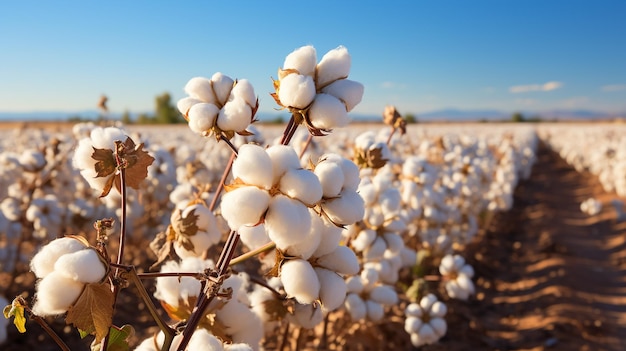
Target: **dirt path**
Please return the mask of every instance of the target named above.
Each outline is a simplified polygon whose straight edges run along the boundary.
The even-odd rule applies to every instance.
[[[578,173],[556,154],[542,145],[539,150],[538,161],[533,170],[532,178],[521,183],[515,193],[514,208],[509,212],[496,216],[484,235],[470,250],[475,256],[469,259],[477,272],[477,301],[468,305],[454,304],[454,308],[469,325],[464,338],[474,350],[541,350],[545,349],[564,350],[626,350],[626,223],[616,223],[614,210],[608,206],[611,195],[604,193],[596,178],[591,175]],[[591,217],[581,213],[579,203],[594,195],[605,205],[601,213]],[[458,332],[452,331],[451,339]]]

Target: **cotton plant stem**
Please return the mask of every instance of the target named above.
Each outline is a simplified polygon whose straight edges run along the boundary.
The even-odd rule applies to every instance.
[[[209,210],[212,211],[214,210],[218,200],[224,187],[226,179],[232,168],[233,163],[235,158],[236,158],[236,154],[234,151],[231,155],[227,165],[222,175],[220,182],[218,186],[211,202],[209,206]]]
[[[310,144],[313,138],[313,135],[309,133],[309,134],[305,143],[299,155],[299,159],[303,159],[302,158]]]
[[[295,118],[293,114],[292,115],[283,133],[283,135],[280,141],[280,144],[285,145],[286,145],[290,142],[286,139],[290,138],[289,139],[292,137],[288,137],[288,135],[293,127],[295,123]]]
[[[392,127],[392,130],[386,142],[386,145],[389,146],[392,138],[395,133],[397,129],[396,127]]]
[[[230,265],[232,266],[236,264],[240,263],[248,259],[256,256],[259,254],[270,251],[276,247],[276,245],[274,242],[270,242],[256,249],[243,254],[231,260]]]
[[[282,338],[280,346],[278,350],[280,351],[284,351],[287,345],[287,342],[289,335],[290,324],[289,323],[285,323],[285,328]]]
[[[28,310],[31,314],[31,318],[43,328],[46,332],[56,343],[61,349],[63,351],[71,351],[70,349],[54,330],[46,323],[44,319],[39,316],[32,314],[32,310],[31,312],[29,308]]]

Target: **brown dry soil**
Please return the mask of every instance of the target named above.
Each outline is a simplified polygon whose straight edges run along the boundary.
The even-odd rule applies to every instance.
[[[477,293],[470,301],[447,301],[449,332],[438,344],[422,347],[429,350],[626,350],[626,223],[615,223],[615,214],[607,204],[615,195],[605,194],[594,175],[576,172],[554,153],[541,145],[531,179],[521,182],[515,192],[514,208],[509,212],[496,215],[467,249],[467,260],[475,268]],[[352,350],[412,350],[401,317],[394,317],[381,324],[370,324],[350,328],[331,323],[327,334],[343,329],[342,335],[328,338],[335,342],[331,349]],[[155,329],[142,303],[135,299],[130,287],[121,293],[115,324],[131,323],[144,334]],[[59,350],[36,324],[29,323],[27,333],[19,335],[14,328],[9,328],[9,342],[0,348],[7,351],[28,350]],[[79,340],[75,332],[58,319],[52,326],[65,339],[72,350],[88,350],[84,340]],[[605,204],[601,213],[595,216],[587,216],[580,211],[579,204],[593,195]],[[7,295],[18,293],[34,283],[29,274],[18,277],[18,283],[8,288]],[[318,344],[305,335],[299,348],[291,342],[285,349],[310,349],[305,346]],[[147,262],[133,262],[138,266],[147,267],[153,258],[142,255]],[[268,349],[275,349],[276,343],[283,336],[277,335],[274,342],[267,343]],[[400,304],[393,309],[398,313],[404,307]]]

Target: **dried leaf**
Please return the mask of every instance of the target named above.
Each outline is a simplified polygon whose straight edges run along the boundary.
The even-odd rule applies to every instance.
[[[92,159],[96,160],[95,169],[97,176],[95,177],[106,177],[116,173],[116,162],[112,149],[98,149],[93,147],[94,151],[91,155]]]
[[[117,175],[113,175],[108,178],[106,183],[100,196],[100,197],[104,197],[108,195],[113,186],[114,182],[119,190],[120,186],[119,184],[120,182],[119,177],[115,176]]]
[[[102,340],[107,334],[112,323],[114,296],[108,283],[95,283],[91,284],[87,284],[76,302],[69,308],[66,319],[66,323],[74,325],[77,328],[90,334],[94,334],[97,340]]]
[[[283,319],[288,313],[291,313],[289,303],[286,302],[294,300],[287,300],[269,299],[262,302],[264,310],[269,316],[269,321],[279,321]],[[293,303],[291,301],[291,306]],[[293,308],[293,306],[290,307]]]
[[[127,161],[126,170],[126,181],[127,185],[135,189],[139,188],[141,182],[146,178],[148,173],[147,168],[156,160],[147,152],[143,150],[143,143],[136,146],[135,145],[131,138],[128,137],[124,144],[124,153],[121,157]]]
[[[182,217],[182,210],[178,210],[180,211],[177,222],[173,223],[175,229],[177,233],[186,236],[192,236],[196,235],[196,234],[199,229],[197,225],[197,221],[199,216],[195,214],[195,209],[194,209],[188,213],[186,217]]]
[[[383,152],[382,148],[374,148],[376,149],[372,149],[368,150],[367,155],[367,163],[370,168],[377,169],[383,167],[387,162],[389,160],[383,157]]]
[[[168,233],[158,233],[154,240],[149,244],[150,247],[157,257],[156,262],[151,265],[149,269],[150,271],[154,270],[164,262],[167,260],[172,258],[173,246],[173,241],[175,236],[175,232],[170,239],[170,233],[174,233],[174,231],[170,224],[167,229]]]

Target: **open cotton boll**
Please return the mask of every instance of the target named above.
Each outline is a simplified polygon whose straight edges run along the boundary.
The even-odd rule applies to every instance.
[[[341,192],[340,197],[326,200],[322,205],[322,207],[331,220],[336,224],[345,225],[352,224],[362,219],[364,214],[364,205],[363,200],[356,191],[345,190]]]
[[[239,149],[237,157],[233,163],[232,168],[232,172],[233,178],[240,178],[244,183],[254,185],[268,189],[273,185],[273,172],[272,161],[266,150],[257,145],[251,144],[244,144]]]
[[[242,243],[251,250],[258,248],[270,242],[271,241],[269,237],[266,232],[264,224],[261,224],[253,227],[245,226],[240,227],[238,231],[240,236]]]
[[[188,94],[190,98],[198,100],[202,102],[211,103],[216,103],[214,92],[209,79],[202,77],[195,77],[190,79],[184,87],[184,91]]]
[[[317,264],[322,267],[329,269],[335,272],[347,275],[353,275],[359,272],[360,268],[357,256],[348,246],[337,246],[334,251],[324,256],[317,258]]]
[[[234,343],[232,344],[225,344],[224,347],[224,351],[251,351],[258,350],[246,343]],[[254,330],[250,332],[255,332]],[[255,331],[258,332],[258,330]]]
[[[396,254],[400,253],[400,252],[404,246],[404,241],[402,237],[394,232],[387,232],[383,234],[383,237],[387,245],[387,250],[388,250],[394,254]]]
[[[363,253],[363,258],[367,261],[372,261],[377,260],[383,257],[384,253],[387,248],[385,241],[381,237],[377,237],[374,241]]]
[[[350,118],[347,113],[345,105],[338,99],[330,94],[321,93],[316,95],[309,109],[309,117],[314,127],[321,129],[331,130],[335,128],[345,127],[350,122]]]
[[[189,341],[187,348],[188,350],[209,351],[223,351],[223,345],[221,341],[207,330],[203,328],[197,328],[194,332]]]
[[[422,325],[422,319],[410,316],[405,319],[405,323],[404,328],[407,333],[412,334],[418,333],[418,332]]]
[[[37,278],[42,278],[46,276],[54,270],[55,262],[63,255],[76,252],[84,249],[87,247],[80,241],[70,237],[61,237],[63,238],[56,239],[44,246],[42,248],[31,260],[30,267]]]
[[[332,95],[336,97],[343,102],[346,108],[347,112],[349,112],[357,105],[361,102],[364,91],[364,87],[361,83],[354,81],[346,79],[341,79],[334,82],[322,89],[322,92]]]
[[[253,226],[259,223],[263,214],[264,214],[270,203],[270,196],[267,191],[258,188],[253,186],[247,186],[234,189],[224,194],[220,205],[222,215],[232,230],[238,230],[242,225]]]
[[[321,323],[323,319],[323,315],[322,310],[319,306],[312,304],[300,304],[296,303],[293,314],[288,314],[287,318],[289,322],[297,325],[307,329],[311,329]]]
[[[252,84],[246,79],[241,79],[237,81],[230,94],[229,101],[237,98],[241,98],[252,108],[256,107],[257,99]]]
[[[325,311],[333,311],[342,305],[345,299],[347,291],[346,283],[343,278],[333,271],[324,268],[316,267],[315,270],[320,283],[320,288],[319,297],[322,303],[322,305]]]
[[[299,48],[290,53],[285,59],[283,66],[283,70],[293,69],[298,71],[300,75],[305,75],[314,76],[317,62],[316,50],[312,45],[308,45]]]
[[[311,217],[308,208],[299,202],[291,199],[283,195],[277,195],[271,199],[265,219],[265,225],[268,235],[273,242],[275,242],[277,247],[283,249],[300,242],[306,238],[311,228]]]
[[[351,62],[351,58],[347,50],[344,46],[340,46],[332,50],[331,50],[324,55],[317,66],[317,87],[324,87],[330,83],[338,79],[347,78],[350,70]]]
[[[69,278],[82,283],[93,283],[100,282],[104,277],[107,271],[105,266],[96,250],[90,248],[63,255],[55,262],[54,267],[55,272],[58,272]]]
[[[442,318],[436,317],[437,318],[432,318],[429,322],[429,323],[435,332],[435,333],[439,338],[446,334],[447,330],[447,326],[446,322]]]
[[[33,312],[39,316],[47,316],[65,313],[69,308],[78,298],[83,290],[84,284],[67,277],[59,272],[53,271],[37,283],[36,301],[33,307]]]
[[[298,109],[303,109],[310,105],[316,95],[316,87],[312,77],[308,75],[303,75],[292,73],[281,79],[278,94],[278,98],[283,106],[292,107]]]
[[[188,111],[187,115],[189,122],[189,126],[191,130],[197,133],[202,133],[212,128],[219,113],[219,108],[215,105],[211,103],[198,103],[190,107]]]
[[[355,239],[350,242],[351,246],[356,250],[360,252],[368,248],[374,241],[377,237],[376,231],[369,229],[362,229],[358,234]]]
[[[231,299],[222,307],[216,312],[216,317],[225,327],[225,333],[232,334],[238,332],[251,326],[255,328],[260,328],[261,324],[260,319],[251,311],[249,307],[234,299]]]
[[[232,89],[233,89],[234,80],[228,76],[224,75],[220,72],[216,72],[211,78],[212,86],[219,106],[223,106],[227,102]]]
[[[280,178],[279,190],[284,194],[292,198],[298,199],[308,206],[311,206],[319,202],[322,196],[322,187],[316,175],[311,171],[304,169],[290,169]]]
[[[269,156],[271,160],[271,164],[273,169],[273,184],[278,183],[280,178],[284,175],[287,170],[293,169],[297,169],[301,168],[300,163],[298,156],[293,147],[284,145],[274,145],[266,149],[266,151]]]
[[[220,129],[226,131],[231,131],[240,132],[246,129],[252,120],[252,109],[243,98],[235,98],[234,100],[228,101],[220,111],[217,120],[217,124]]]
[[[372,321],[377,322],[381,320],[384,316],[384,309],[382,305],[378,303],[371,300],[370,300],[365,301],[365,302],[367,310],[367,318],[371,320]]]
[[[335,163],[331,162],[320,162],[315,168],[314,172],[317,176],[322,187],[323,196],[327,198],[337,197],[341,191],[344,183],[344,175],[342,170],[340,166]]]
[[[344,177],[344,181],[343,185],[344,189],[347,189],[356,191],[358,187],[361,180],[360,177],[360,170],[358,166],[353,162],[345,158],[338,154],[332,153],[328,153],[320,157],[320,163],[325,162],[331,162],[336,164],[340,166],[342,170]]]
[[[286,293],[289,297],[293,297],[299,302],[303,304],[310,304],[319,298],[320,284],[315,271],[309,262],[299,259],[293,259],[287,261],[281,266],[280,277]]]
[[[342,237],[342,233],[343,229],[332,224],[328,223],[326,219],[322,219],[324,227],[320,228],[321,233],[321,237],[320,242],[315,251],[313,255],[317,257],[323,256],[332,252],[340,244]]]
[[[212,245],[219,242],[220,237],[219,232],[215,231],[210,233],[205,231],[199,230],[194,235],[186,237],[191,241],[193,246],[193,250],[188,250],[184,247],[177,240],[174,244],[175,251],[179,257],[183,258],[190,257],[199,257]]]

